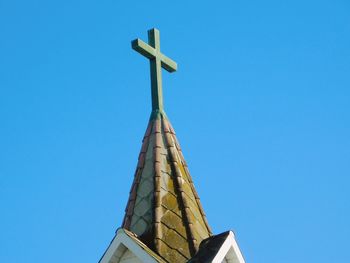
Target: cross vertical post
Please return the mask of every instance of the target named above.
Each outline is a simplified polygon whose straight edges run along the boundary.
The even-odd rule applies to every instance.
[[[150,60],[151,89],[152,99],[152,111],[163,111],[163,101],[162,82],[162,78],[161,74],[162,72],[162,68],[166,69],[170,73],[177,70],[177,64],[172,60],[161,53],[160,48],[160,35],[159,30],[154,28],[148,31],[148,44],[139,39],[132,40],[132,48]]]
[[[155,59],[151,59],[150,62],[150,72],[151,80],[152,102],[152,109],[154,110],[156,109],[161,110],[163,109],[162,78],[161,62],[160,58],[156,56]],[[155,50],[160,52],[160,35],[158,30],[153,29],[148,31],[148,40],[150,45],[155,48]]]

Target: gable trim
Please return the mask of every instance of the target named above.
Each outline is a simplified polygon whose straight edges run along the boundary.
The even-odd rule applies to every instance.
[[[230,231],[228,236],[216,255],[213,260],[212,263],[220,263],[224,260],[226,256],[234,254],[233,256],[237,258],[238,260],[238,262],[236,263],[245,263],[245,261],[241,252],[235,239],[234,235],[232,231]]]
[[[148,263],[158,263],[162,261],[157,260],[151,255],[141,246],[126,233],[123,229],[119,229],[116,234],[109,246],[100,260],[99,263],[110,263],[112,258],[113,258],[114,253],[118,250],[122,243],[122,245],[123,245],[133,253],[137,257],[143,262]]]

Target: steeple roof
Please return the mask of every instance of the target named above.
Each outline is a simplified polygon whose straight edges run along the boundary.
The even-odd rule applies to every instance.
[[[164,111],[153,111],[144,137],[130,194],[122,227],[136,234],[140,240],[168,262],[187,262],[197,251],[201,241],[211,236],[211,232],[184,158],[174,131]]]

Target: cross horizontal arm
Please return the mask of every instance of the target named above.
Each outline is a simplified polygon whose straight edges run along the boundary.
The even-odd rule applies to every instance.
[[[159,58],[161,62],[161,66],[166,70],[169,72],[173,72],[177,70],[177,63],[164,55],[158,52],[152,47],[146,43],[139,39],[136,39],[132,41],[132,48],[144,56],[150,59],[154,59],[158,56],[161,56]]]
[[[161,57],[161,61],[162,67],[168,71],[169,72],[175,72],[177,69],[177,63],[169,58],[162,54]]]
[[[155,49],[150,46],[141,40],[140,39],[136,39],[132,41],[132,47],[133,49],[146,57],[150,59],[154,59],[156,57],[156,53]]]

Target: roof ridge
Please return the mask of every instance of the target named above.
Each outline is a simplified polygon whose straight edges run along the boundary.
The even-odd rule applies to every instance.
[[[212,232],[206,217],[206,215],[202,206],[200,202],[200,199],[198,194],[194,186],[194,184],[192,178],[188,169],[188,166],[185,160],[183,155],[182,150],[179,143],[174,130],[171,124],[166,117],[163,121],[167,122],[166,126],[167,125],[169,125],[169,128],[172,132],[173,130],[173,136],[175,140],[176,145],[175,145],[177,149],[179,154],[180,160],[184,168],[184,172],[185,172],[190,182],[191,189],[195,197],[196,205],[197,203],[200,212],[204,220],[205,225],[209,233],[212,235]]]
[[[130,216],[131,217],[133,212],[136,200],[136,196],[139,183],[141,175],[142,175],[142,170],[144,166],[145,159],[145,155],[148,149],[149,143],[149,138],[152,128],[153,123],[151,120],[148,124],[145,134],[142,141],[142,146],[139,154],[137,166],[134,175],[134,179],[129,193],[129,197],[125,211],[125,216],[123,220],[122,227],[126,229],[130,228],[131,220]]]
[[[198,249],[198,245],[194,236],[192,227],[193,223],[189,214],[187,200],[184,196],[184,191],[182,187],[181,178],[181,173],[178,169],[178,168],[174,163],[174,162],[178,162],[177,158],[175,154],[171,149],[170,147],[176,147],[175,145],[171,145],[171,141],[169,137],[165,135],[167,146],[167,148],[170,154],[170,156],[175,173],[175,175],[177,186],[184,210],[184,218],[186,222],[185,226],[187,231],[190,238],[190,248],[191,254],[195,254],[196,250]],[[167,123],[162,117],[163,125],[167,125]],[[164,131],[165,133],[165,128]]]

